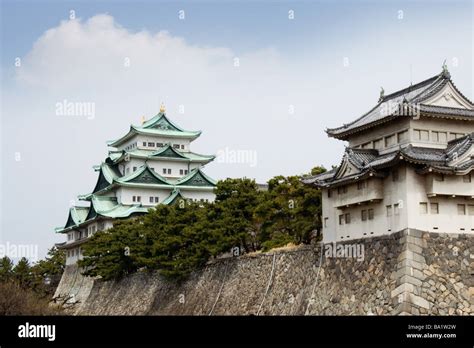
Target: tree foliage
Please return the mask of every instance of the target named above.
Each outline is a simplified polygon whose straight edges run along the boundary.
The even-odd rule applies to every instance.
[[[58,284],[62,275],[65,265],[65,252],[54,247],[49,250],[46,258],[32,265],[27,258],[22,258],[15,264],[7,255],[0,259],[0,284],[13,284],[11,285],[6,285],[5,289],[13,289],[16,287],[21,289],[21,291],[25,291],[32,296],[36,296],[40,299],[48,298],[52,295]]]
[[[215,191],[215,203],[197,202],[178,200],[172,205],[159,205],[149,211],[146,215],[118,222],[111,229],[97,233],[83,245],[84,259],[78,263],[85,269],[84,274],[91,276],[100,276],[105,279],[117,279],[141,269],[152,271],[157,270],[165,277],[180,280],[185,278],[194,270],[204,265],[211,259],[237,248],[239,253],[261,250],[266,250],[291,243],[298,244],[310,242],[312,238],[320,236],[321,224],[321,195],[319,190],[312,186],[303,184],[299,176],[284,177],[278,176],[269,181],[267,191],[259,189],[254,180],[246,179],[228,179],[218,182]],[[323,172],[325,168],[317,167],[311,173]]]
[[[87,243],[83,247],[83,251],[84,259],[79,261],[79,265],[85,269],[84,274],[90,276],[100,275],[107,280],[121,277],[134,272],[140,267],[136,259],[143,257],[145,238],[144,240],[143,218],[136,218],[127,220],[117,221],[111,229],[95,233]]]

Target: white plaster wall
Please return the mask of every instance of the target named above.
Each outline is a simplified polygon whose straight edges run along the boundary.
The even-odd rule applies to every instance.
[[[79,257],[75,254],[77,248],[73,248],[75,249],[69,249],[69,257],[67,253],[66,256],[66,265],[69,265],[74,264],[78,261]],[[74,251],[74,255],[71,256],[71,251]],[[65,252],[68,253],[68,251]]]
[[[408,129],[410,122],[408,117],[399,117],[399,121],[398,119],[397,122],[390,122],[370,129],[358,134],[352,136],[348,139],[350,147],[355,147],[377,139],[383,138],[388,135],[395,134],[404,130]],[[386,149],[393,149],[399,146],[395,144]],[[402,142],[402,144],[408,143],[408,138],[406,141]]]
[[[181,191],[184,197],[187,198],[195,200],[206,199],[210,202],[213,202],[215,198],[215,195],[212,190],[210,191],[201,191],[185,189],[182,189]]]
[[[160,175],[166,178],[172,178],[176,179],[184,176],[185,174],[181,175],[180,170],[188,170],[188,172],[195,168],[201,166],[197,163],[192,163],[181,161],[177,161],[157,159],[158,160],[148,160],[148,166],[152,168]],[[145,163],[145,161],[141,159],[134,158],[130,158],[130,160],[126,162],[122,162],[123,166],[123,173],[127,174],[127,168],[129,168],[128,174],[131,174],[133,171],[133,167],[136,167],[137,169]],[[163,172],[163,168],[171,168],[171,175],[165,174]]]
[[[66,265],[75,264],[78,260],[82,258],[82,251],[79,246],[69,249],[69,254],[68,256],[68,251],[66,249]],[[105,220],[101,220],[100,222],[102,222],[104,226],[103,230],[107,230],[113,226],[113,222],[110,218]],[[99,227],[99,222],[95,221],[90,224],[84,226],[84,228],[81,228],[80,231],[88,231],[88,226],[94,226]],[[66,242],[69,244],[77,240],[77,238]],[[71,255],[71,250],[75,250],[74,251],[73,255]],[[86,239],[90,238],[89,234],[88,233]],[[76,249],[79,254],[77,256],[76,254]]]
[[[410,168],[408,173],[409,183],[408,191],[409,203],[409,213],[408,217],[409,221],[409,227],[431,232],[454,233],[474,233],[474,215],[458,215],[457,204],[474,204],[474,199],[469,199],[461,197],[439,196],[428,198],[426,194],[425,185],[426,176],[416,174],[414,170]],[[439,207],[439,214],[431,214],[430,203],[438,203]],[[420,208],[420,202],[428,202],[428,214],[422,214]]]
[[[393,182],[391,173],[388,177],[383,179],[383,199],[379,202],[370,202],[348,207],[337,209],[332,207],[338,196],[337,189],[332,189],[332,198],[327,198],[327,189],[323,189],[323,237],[325,242],[337,241],[389,234],[403,229],[408,227],[407,196],[407,170],[405,166],[399,167],[399,181]],[[361,210],[374,209],[374,219],[370,220],[362,221],[361,214]],[[339,225],[339,215],[347,213],[351,213],[351,220],[350,224]],[[357,183],[348,185],[348,191],[345,195],[352,194],[357,191]],[[392,216],[387,216],[387,205],[391,205],[392,212]],[[395,215],[393,204],[399,204],[398,215]],[[327,227],[324,227],[324,218],[328,216]]]
[[[141,196],[141,202],[143,206],[155,206],[157,203],[149,203],[149,197],[152,196],[152,197],[159,196],[159,203],[161,203],[164,199],[168,197],[172,191],[172,186],[169,190],[161,189],[148,189],[140,188],[120,187],[117,191],[117,198],[121,204],[128,205],[138,204],[137,202],[133,202],[133,196]]]
[[[190,151],[190,139],[173,138],[160,136],[153,136],[143,135],[139,134],[141,135],[136,135],[122,145],[116,148],[119,150],[124,150],[129,144],[137,143],[136,148],[145,150],[156,151],[162,147],[148,147],[148,142],[161,143],[165,144],[169,143],[174,144],[179,144],[180,146],[179,151],[184,151],[182,152]],[[142,146],[145,141],[147,146]],[[181,149],[181,145],[184,145],[184,149]]]
[[[390,122],[370,129],[360,134],[353,135],[349,139],[349,147],[357,147],[372,141],[379,139],[383,139],[387,136],[397,133],[409,128],[408,138],[400,143],[396,142],[392,145],[386,148],[383,140],[383,147],[379,150],[381,154],[385,154],[394,150],[401,146],[405,146],[411,143],[415,146],[438,148],[446,148],[446,142],[437,142],[433,140],[432,131],[447,132],[447,137],[449,141],[449,133],[464,134],[469,134],[474,132],[474,126],[473,122],[454,120],[448,120],[436,118],[430,118],[424,117],[417,119],[410,117],[402,116],[395,122]],[[415,138],[414,129],[428,130],[430,134],[430,141],[424,141]]]
[[[453,120],[447,120],[436,118],[428,118],[424,117],[419,119],[410,119],[410,139],[414,146],[425,147],[442,148],[446,148],[446,143],[442,143],[433,141],[432,131],[462,134],[469,134],[474,132],[474,123],[465,121]],[[422,141],[415,138],[414,129],[429,130],[430,132],[430,141]],[[449,139],[449,133],[448,135],[448,141]]]

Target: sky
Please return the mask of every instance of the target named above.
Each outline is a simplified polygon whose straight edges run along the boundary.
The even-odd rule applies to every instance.
[[[202,130],[202,136],[192,144],[192,150],[199,153],[220,155],[216,161],[207,165],[204,172],[216,179],[231,177],[250,177],[262,184],[275,175],[296,175],[309,172],[316,165],[332,166],[340,163],[345,143],[326,136],[325,129],[339,126],[360,116],[376,105],[381,87],[388,93],[438,74],[445,59],[456,85],[468,98],[473,99],[473,1],[467,1],[245,1],[4,1],[0,2],[0,59],[1,89],[0,254],[4,245],[36,245],[40,259],[54,243],[64,241],[64,236],[55,234],[53,228],[65,224],[69,206],[77,201],[77,195],[90,193],[98,177],[92,168],[107,157],[106,141],[118,138],[125,134],[130,124],[140,124],[142,117],[152,118],[164,102],[169,118],[187,130]],[[91,106],[90,113],[70,115],[58,112],[58,106],[69,102]]]

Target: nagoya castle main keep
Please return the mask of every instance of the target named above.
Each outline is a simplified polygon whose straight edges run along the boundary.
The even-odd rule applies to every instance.
[[[70,208],[66,224],[62,227],[56,228],[56,232],[66,234],[68,240],[56,246],[66,251],[66,265],[74,264],[82,257],[81,246],[94,232],[111,228],[115,219],[126,218],[146,213],[151,208],[158,204],[172,204],[184,199],[213,201],[215,181],[202,172],[203,166],[212,161],[216,156],[196,154],[190,150],[190,143],[200,136],[201,132],[184,130],[167,118],[163,106],[158,114],[140,126],[131,125],[129,131],[119,139],[107,143],[110,149],[107,157],[103,163],[93,167],[98,174],[97,182],[91,193],[78,196],[79,200],[88,202],[89,206],[74,206]]]

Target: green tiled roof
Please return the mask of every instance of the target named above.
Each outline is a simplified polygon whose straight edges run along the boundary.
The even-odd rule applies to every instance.
[[[172,122],[166,117],[165,113],[159,113],[151,119],[147,121],[140,126],[131,125],[128,133],[119,139],[106,142],[110,146],[118,146],[136,134],[141,134],[154,136],[159,136],[175,138],[186,138],[193,139],[198,138],[202,131],[188,131],[181,128]]]
[[[175,188],[172,192],[172,193],[161,203],[167,205],[175,203],[176,200],[180,198],[183,199],[185,199],[182,195],[179,188]]]
[[[107,191],[112,189],[117,186],[134,187],[139,187],[151,189],[167,189],[179,187],[183,189],[193,189],[206,191],[216,185],[216,181],[205,174],[198,168],[192,170],[185,176],[181,178],[175,183],[170,182],[150,168],[148,164],[144,164],[135,171],[122,177],[118,176],[113,167],[107,164],[103,164],[100,171],[98,181],[92,193],[77,196],[79,200],[85,200],[90,201],[94,194],[102,194]]]
[[[68,219],[65,225],[65,228],[71,226],[79,224],[85,221],[86,218],[88,213],[89,208],[87,207],[74,206],[69,209],[69,212]]]
[[[112,184],[114,180],[120,178],[121,174],[116,166],[108,164],[109,163],[102,163],[100,166],[99,172],[99,176],[96,184],[92,192],[93,193],[100,191]],[[81,198],[87,199],[85,195]]]
[[[113,182],[124,183],[150,184],[167,185],[171,185],[166,179],[157,173],[148,166],[148,164],[144,164],[135,171],[131,173],[120,178],[115,178]]]
[[[105,217],[114,218],[122,218],[130,216],[133,213],[141,212],[142,213],[146,213],[148,210],[148,208],[142,207],[141,204],[133,205],[129,206],[118,204],[115,197],[111,197],[99,196],[93,195],[91,202],[93,208],[97,214]]]
[[[164,112],[160,112],[152,118],[141,125],[141,128],[150,129],[158,129],[176,131],[185,132],[187,131],[183,129],[177,125],[167,118]]]
[[[200,168],[196,168],[189,172],[189,174],[183,177],[176,182],[176,186],[212,186],[212,187],[216,186],[216,181],[208,176],[202,172]]]
[[[109,154],[109,156],[112,161],[116,161],[118,158],[122,157],[123,153],[122,151],[110,151]]]
[[[192,152],[183,152],[178,150],[174,148],[168,143],[166,146],[155,151],[146,150],[140,149],[135,149],[128,151],[110,151],[109,156],[112,162],[118,163],[128,156],[133,157],[148,159],[154,159],[163,158],[184,161],[204,163],[207,163],[215,159],[215,155],[205,155],[199,154]]]
[[[69,231],[74,228],[76,228],[85,223],[89,223],[99,216],[110,218],[126,218],[133,214],[140,213],[147,213],[148,209],[139,204],[127,206],[127,205],[118,204],[115,197],[102,196],[98,196],[91,194],[91,207],[75,207],[71,208],[69,217],[66,226],[54,229],[58,233],[63,233]]]

